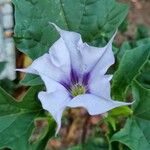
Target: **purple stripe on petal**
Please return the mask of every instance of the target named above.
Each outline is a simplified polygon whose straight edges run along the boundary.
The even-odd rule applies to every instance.
[[[87,86],[86,93],[90,93],[90,91],[88,87]]]
[[[71,84],[66,82],[62,81],[59,83],[64,86],[68,91],[71,91],[70,85]]]
[[[72,83],[74,84],[79,82],[79,79],[77,74],[75,70],[71,69],[70,78]]]
[[[82,84],[86,86],[87,84],[88,86],[88,82],[90,77],[90,73],[87,73],[83,75],[83,77]]]

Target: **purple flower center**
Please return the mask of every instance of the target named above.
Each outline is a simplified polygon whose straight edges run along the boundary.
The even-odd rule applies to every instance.
[[[77,72],[72,69],[70,74],[70,78],[67,82],[65,81],[64,83],[64,81],[60,83],[69,91],[71,97],[74,97],[82,94],[89,93],[88,84],[89,79],[90,75],[91,74],[87,73],[81,76],[82,75],[77,74]]]

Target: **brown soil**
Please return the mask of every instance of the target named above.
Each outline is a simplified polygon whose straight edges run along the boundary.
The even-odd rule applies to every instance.
[[[135,29],[135,28],[137,25],[142,24],[150,28],[150,0],[119,0],[120,2],[127,3],[129,6],[128,23],[129,21],[129,29],[128,29],[131,35],[134,33]]]

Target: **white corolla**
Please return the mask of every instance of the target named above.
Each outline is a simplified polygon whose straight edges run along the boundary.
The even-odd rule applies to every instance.
[[[38,97],[41,102],[43,108],[49,112],[53,117],[57,123],[57,134],[61,126],[61,120],[62,114],[66,107],[76,108],[77,107],[83,107],[87,110],[90,115],[96,115],[104,113],[112,109],[117,107],[132,104],[112,100],[110,94],[110,80],[112,79],[112,75],[106,75],[106,72],[110,66],[114,63],[114,55],[112,51],[112,43],[114,35],[110,40],[106,46],[101,48],[90,46],[82,41],[81,35],[75,32],[66,31],[61,29],[57,25],[53,24],[56,29],[60,34],[60,38],[50,47],[49,52],[38,58],[27,68],[23,69],[16,69],[19,71],[25,72],[27,73],[36,74],[40,76],[44,82],[46,87],[46,91],[39,92]]]

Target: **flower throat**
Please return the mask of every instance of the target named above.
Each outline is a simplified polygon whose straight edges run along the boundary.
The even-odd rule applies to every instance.
[[[82,94],[85,94],[87,90],[86,90],[85,86],[78,84],[76,84],[71,87],[71,91],[70,91],[72,96],[74,97]]]

